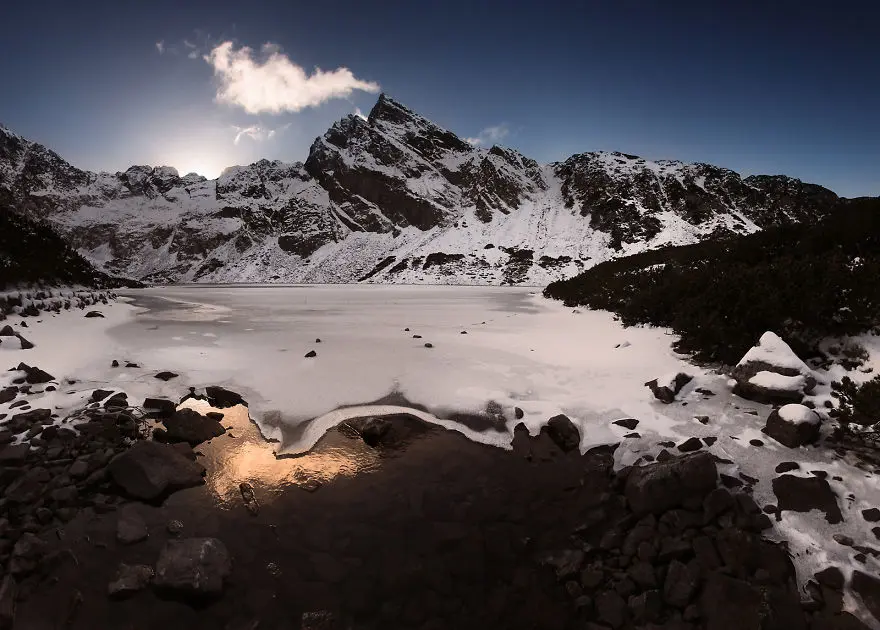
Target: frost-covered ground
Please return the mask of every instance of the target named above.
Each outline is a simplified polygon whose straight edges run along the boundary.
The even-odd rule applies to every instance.
[[[803,580],[830,563],[877,573],[880,563],[870,555],[864,566],[851,559],[857,552],[833,541],[833,534],[846,534],[862,545],[876,542],[860,510],[880,506],[879,477],[854,467],[825,448],[788,449],[760,432],[771,408],[732,396],[727,377],[693,366],[671,350],[672,334],[661,328],[624,328],[607,312],[572,310],[540,297],[538,290],[519,288],[383,286],[223,287],[171,287],[128,292],[130,302],[101,307],[107,318],[84,319],[82,310],[28,319],[28,333],[36,348],[0,352],[10,368],[20,360],[54,374],[61,386],[33,404],[63,411],[81,406],[95,387],[123,389],[134,403],[146,395],[182,396],[188,386],[223,385],[244,395],[265,436],[279,440],[278,451],[292,453],[308,449],[328,427],[350,416],[397,412],[400,408],[363,406],[394,392],[431,410],[418,416],[459,430],[473,440],[509,449],[516,406],[524,411],[523,421],[533,434],[553,415],[564,412],[580,428],[582,451],[594,445],[623,442],[616,455],[620,467],[660,451],[659,441],[715,437],[712,452],[736,463],[720,466],[723,473],[756,476],[755,497],[760,505],[777,503],[771,485],[776,465],[787,460],[801,463],[797,476],[825,470],[844,517],[842,524],[828,525],[822,514],[785,512],[768,535],[788,541]],[[505,430],[476,431],[446,419],[453,411],[482,411],[490,400],[500,404],[507,419]],[[695,376],[671,406],[655,401],[644,382],[681,370]],[[817,372],[816,407],[829,398],[830,382],[847,374],[859,381],[871,376],[860,371],[846,373],[838,365],[833,373]],[[880,368],[880,338],[860,339],[872,355],[866,367]],[[623,438],[631,431],[610,423],[621,418],[636,418],[639,437]],[[176,371],[181,376],[166,383],[153,377],[160,370]],[[110,368],[111,360],[137,362],[139,368]],[[12,378],[0,372],[0,387]],[[849,609],[859,611],[859,603],[849,600]],[[17,328],[17,315],[8,321]]]

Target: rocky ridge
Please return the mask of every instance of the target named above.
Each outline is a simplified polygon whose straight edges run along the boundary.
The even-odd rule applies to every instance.
[[[784,222],[814,221],[832,210],[839,198],[827,189],[782,176],[746,177],[712,165],[649,160],[618,153],[593,152],[575,155],[562,162],[542,165],[512,149],[475,147],[383,94],[366,119],[356,116],[344,117],[313,143],[306,161],[292,164],[266,160],[226,169],[216,181],[192,173],[181,177],[174,168],[138,166],[116,173],[91,173],[73,167],[55,153],[0,127],[0,202],[20,213],[49,220],[87,259],[108,272],[151,282],[205,281],[498,283],[543,283],[573,275],[606,259],[671,244],[683,244],[730,234],[747,233]]]

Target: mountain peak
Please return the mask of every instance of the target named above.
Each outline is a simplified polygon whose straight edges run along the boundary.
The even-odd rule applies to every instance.
[[[402,124],[411,119],[422,118],[414,112],[395,100],[388,96],[383,91],[368,115],[368,123],[373,124],[378,121],[382,121],[394,124]]]

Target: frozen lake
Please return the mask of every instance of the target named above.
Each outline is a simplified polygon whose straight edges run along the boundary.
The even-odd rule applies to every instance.
[[[252,414],[267,437],[281,440],[283,453],[308,449],[327,425],[342,419],[338,413],[310,425],[306,433],[295,427],[344,405],[361,405],[396,393],[431,410],[435,421],[459,412],[481,412],[490,400],[499,403],[510,422],[499,428],[479,431],[461,423],[442,422],[479,441],[505,447],[510,443],[515,405],[525,411],[523,420],[534,432],[553,415],[564,412],[582,427],[583,446],[618,440],[620,427],[609,427],[608,421],[630,416],[652,418],[659,415],[643,382],[686,365],[670,349],[671,336],[659,329],[623,329],[608,312],[574,312],[540,296],[539,289],[504,287],[390,286],[226,286],[165,287],[126,292],[138,310],[131,319],[110,329],[110,338],[128,358],[151,368],[182,373],[175,386],[221,384],[241,392],[250,403]],[[304,358],[313,349],[317,357]]]

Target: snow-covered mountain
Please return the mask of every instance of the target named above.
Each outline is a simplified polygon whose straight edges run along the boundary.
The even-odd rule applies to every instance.
[[[53,152],[0,127],[0,203],[50,221],[83,255],[108,272],[154,282],[316,282],[517,283],[542,284],[573,275],[603,260],[669,244],[684,244],[723,234],[752,232],[784,221],[812,221],[827,213],[839,200],[832,191],[783,176],[740,177],[736,172],[710,165],[648,160],[619,153],[594,152],[575,155],[563,162],[541,165],[512,149],[475,147],[382,94],[367,119],[348,115],[315,140],[304,164],[262,160],[250,165],[227,168],[216,181],[192,174],[181,177],[174,168],[137,166],[116,174],[87,172],[73,167]]]

